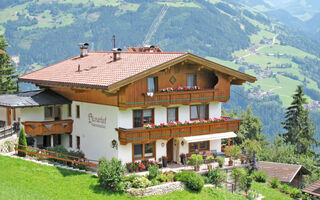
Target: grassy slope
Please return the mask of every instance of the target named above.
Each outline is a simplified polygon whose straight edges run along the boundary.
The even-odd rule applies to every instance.
[[[284,194],[277,190],[273,189],[269,187],[265,184],[264,183],[260,183],[254,182],[252,186],[252,189],[263,195],[265,197],[262,199],[267,200],[293,200],[293,198],[290,198],[288,195]]]
[[[117,199],[142,199],[132,197],[125,194],[115,194],[109,193],[101,189],[98,185],[98,179],[90,175],[57,168],[40,165],[35,163],[3,156],[0,156],[0,199],[6,200],[17,199],[31,199],[35,200],[40,199],[42,200],[47,199]],[[202,199],[215,199],[222,200],[226,199],[233,200],[231,199],[237,200],[246,199],[242,196],[229,193],[222,189],[205,188],[199,193],[195,193],[187,191],[178,191],[165,195],[148,197],[143,199],[183,199],[187,200]]]

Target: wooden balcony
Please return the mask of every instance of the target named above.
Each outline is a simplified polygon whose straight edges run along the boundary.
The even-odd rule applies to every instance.
[[[193,136],[203,135],[217,133],[221,133],[226,132],[235,131],[239,130],[240,122],[243,120],[235,119],[227,119],[229,120],[219,122],[215,122],[202,124],[186,125],[173,127],[153,128],[145,129],[147,128],[143,128],[123,129],[124,128],[115,129],[118,131],[120,144],[125,145],[129,143],[142,143],[149,142],[161,139],[168,140],[172,138],[184,137]]]
[[[153,106],[160,105],[164,106],[172,104],[179,104],[202,103],[207,103],[212,101],[227,102],[230,98],[230,94],[228,91],[217,89],[204,89],[200,90],[183,91],[169,92],[157,92],[152,95],[154,96],[148,96],[147,93],[143,93],[140,98],[132,98],[128,97],[128,99],[124,99],[120,100],[119,105],[121,107],[126,107],[124,108],[132,107],[136,107]]]
[[[35,122],[37,121],[30,122],[32,121],[22,122],[22,123],[24,126],[26,134],[31,135],[43,135],[62,134],[71,133],[73,129],[73,120],[61,120],[57,121],[49,121]]]

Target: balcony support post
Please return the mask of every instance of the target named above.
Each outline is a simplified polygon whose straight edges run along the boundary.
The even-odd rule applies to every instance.
[[[52,147],[54,146],[54,140],[53,135],[50,135],[51,148]]]

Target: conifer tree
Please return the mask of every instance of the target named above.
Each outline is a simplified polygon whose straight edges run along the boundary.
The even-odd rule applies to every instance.
[[[315,134],[315,130],[314,125],[309,117],[309,113],[308,109],[304,108],[303,105],[307,103],[305,98],[303,92],[302,86],[298,86],[296,92],[293,96],[293,100],[290,106],[286,110],[286,114],[285,116],[286,120],[282,123],[283,127],[287,132],[282,135],[285,143],[295,146],[295,151],[300,154],[305,154],[311,152],[309,148],[315,145],[318,145],[318,141],[314,138]]]
[[[4,51],[8,44],[5,39],[3,35],[0,35],[0,82],[0,94],[12,93],[17,91],[17,84],[16,80],[17,76],[15,73],[16,68],[11,64],[11,60],[9,55]]]
[[[27,143],[25,133],[23,128],[21,128],[19,137],[18,144],[21,145],[17,147],[19,148],[17,149],[26,150]],[[27,156],[26,155],[26,153],[21,151],[18,151],[18,156],[23,157]]]

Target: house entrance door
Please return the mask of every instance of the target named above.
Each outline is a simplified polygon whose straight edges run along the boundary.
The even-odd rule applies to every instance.
[[[167,143],[167,152],[168,162],[172,162],[173,160],[173,139],[170,139]]]

